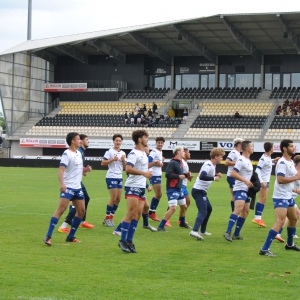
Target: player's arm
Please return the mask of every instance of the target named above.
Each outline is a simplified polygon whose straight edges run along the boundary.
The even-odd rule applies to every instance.
[[[126,166],[126,171],[128,174],[135,175],[141,175],[147,178],[151,178],[152,176],[152,172],[150,171],[146,171],[146,172],[135,169],[132,165],[127,163]]]
[[[118,160],[118,156],[117,155],[115,156],[114,157],[110,159],[105,159],[104,156],[101,162],[101,165],[104,166],[106,166],[113,162]]]
[[[175,170],[175,165],[174,161],[170,161],[168,164],[165,175],[166,178],[173,179],[178,179],[180,178],[179,175],[174,172]]]
[[[64,173],[66,169],[66,167],[64,165],[60,165],[59,168],[58,173],[58,177],[60,184],[60,190],[61,192],[65,192],[66,191],[66,187],[64,183]]]
[[[225,161],[225,165],[228,166],[234,166],[235,164],[235,162],[231,160],[231,159],[227,157]]]
[[[237,169],[234,168],[231,173],[231,177],[235,178],[236,179],[245,183],[248,187],[252,187],[253,186],[252,182],[243,177],[239,174]]]
[[[300,180],[300,173],[297,173],[295,176],[291,177],[285,177],[285,175],[281,173],[277,173],[277,182],[280,184],[285,184],[293,182],[297,180]]]

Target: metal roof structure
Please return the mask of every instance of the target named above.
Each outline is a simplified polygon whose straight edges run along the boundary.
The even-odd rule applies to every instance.
[[[218,56],[237,55],[252,55],[257,62],[262,62],[264,55],[281,55],[300,54],[300,12],[273,12],[275,13],[229,14],[219,15],[175,21],[136,26],[124,28],[91,32],[58,37],[27,41],[0,53],[2,55],[28,51],[56,65],[57,56],[68,55],[84,63],[88,63],[88,56],[93,55],[107,55],[125,63],[127,54],[143,54],[159,58],[172,66],[174,56],[204,56],[210,63],[218,64]]]

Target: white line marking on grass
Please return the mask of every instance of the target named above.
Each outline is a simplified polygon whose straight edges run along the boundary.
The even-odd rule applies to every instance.
[[[15,208],[17,206],[0,206],[0,210],[2,208]]]

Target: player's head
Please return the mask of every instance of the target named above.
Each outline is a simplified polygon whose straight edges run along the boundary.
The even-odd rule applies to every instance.
[[[82,143],[83,148],[85,149],[89,147],[89,141],[88,136],[84,134],[80,134],[80,139]]]
[[[287,151],[290,156],[291,156],[295,153],[291,153],[291,151],[289,151],[289,147],[292,143],[293,145],[293,141],[288,139],[285,139],[281,141],[280,145],[280,149],[283,154],[284,152],[284,148],[286,148],[286,153]]]
[[[146,130],[136,130],[132,132],[132,139],[136,145],[140,142],[139,141],[144,144],[145,141],[141,141],[145,138],[148,138],[148,134]],[[146,142],[146,144],[144,146],[148,144]],[[147,140],[148,142],[148,139]]]
[[[264,148],[265,152],[270,152],[273,148],[273,143],[271,142],[265,142],[264,144]]]
[[[174,156],[178,157],[180,160],[184,158],[185,156],[184,148],[181,146],[176,146],[173,150],[173,152]]]
[[[112,139],[113,139],[114,142],[116,138],[120,138],[123,142],[123,138],[121,134],[114,134]]]
[[[225,154],[225,151],[221,148],[213,148],[210,153],[210,158],[213,159],[216,157],[222,157],[222,159]]]
[[[300,163],[300,155],[296,155],[293,160],[295,165],[296,168]]]
[[[188,148],[184,148],[185,156],[185,160],[186,160],[190,159],[191,155],[191,154]]]
[[[253,151],[252,142],[250,141],[243,141],[242,144],[242,151],[246,151],[247,149],[251,148],[251,154]]]
[[[236,138],[233,140],[234,148],[236,148],[241,145],[244,140],[245,139],[240,138]]]
[[[67,134],[66,141],[69,146],[71,146],[72,142],[72,140],[75,140],[76,136],[78,136],[80,135],[76,132],[71,132]]]

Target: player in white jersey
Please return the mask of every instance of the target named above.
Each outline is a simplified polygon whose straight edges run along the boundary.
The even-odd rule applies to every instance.
[[[114,215],[118,207],[121,198],[122,190],[122,175],[126,165],[126,156],[125,152],[120,149],[122,144],[123,138],[121,134],[115,134],[113,137],[113,141],[114,147],[105,152],[101,164],[103,166],[108,166],[108,170],[106,176],[106,180],[107,188],[110,194],[110,199],[106,207],[106,216],[103,222],[106,226],[111,227],[115,226],[113,221]]]
[[[269,232],[266,240],[259,252],[260,255],[271,256],[276,256],[269,249],[272,242],[284,224],[286,217],[288,218],[287,235],[287,243],[285,246],[285,250],[291,250],[300,251],[300,247],[296,246],[293,241],[293,237],[296,232],[297,216],[294,199],[292,198],[292,194],[294,187],[294,182],[300,179],[300,172],[295,169],[294,164],[291,158],[295,153],[294,145],[292,140],[282,140],[280,144],[280,149],[283,155],[278,161],[275,172],[276,176],[273,195],[273,200],[275,211],[275,216],[276,220],[275,223]]]
[[[76,214],[73,219],[70,231],[66,239],[67,242],[73,242],[78,243],[79,241],[74,236],[83,218],[85,211],[84,195],[81,186],[82,174],[89,171],[88,169],[83,167],[83,161],[81,153],[77,150],[81,145],[81,141],[78,133],[72,132],[67,135],[66,139],[69,149],[65,150],[62,156],[61,163],[60,161],[58,176],[60,184],[60,199],[58,207],[51,218],[49,227],[46,235],[43,240],[46,245],[51,246],[52,244],[52,239],[51,239],[53,231],[61,216],[67,208],[71,200],[76,209]]]
[[[241,240],[243,239],[240,235],[241,228],[243,227],[246,218],[249,212],[250,203],[250,199],[248,196],[248,189],[254,186],[250,180],[253,172],[253,168],[250,156],[253,152],[253,144],[249,141],[242,141],[242,148],[243,154],[237,161],[230,175],[236,180],[233,189],[234,201],[234,210],[230,216],[227,229],[223,236],[224,236],[226,240],[232,242],[232,240]],[[236,223],[236,228],[234,233],[231,237],[231,230]]]
[[[225,154],[224,150],[221,148],[215,148],[211,150],[210,155],[211,160],[207,161],[203,164],[201,168],[198,176],[192,190],[192,195],[196,203],[198,210],[198,212],[193,229],[189,235],[199,240],[204,240],[203,235],[212,235],[206,231],[206,227],[211,213],[212,211],[212,207],[209,200],[207,196],[207,192],[210,186],[213,181],[218,181],[222,177],[222,173],[215,174],[216,164],[220,164]],[[198,233],[201,226],[201,234]]]
[[[156,210],[160,200],[162,196],[162,189],[161,185],[162,177],[162,172],[163,160],[164,160],[162,151],[163,145],[164,147],[165,139],[162,137],[157,137],[156,140],[156,148],[151,151],[148,157],[149,164],[153,164],[154,162],[158,162],[150,169],[152,172],[152,176],[150,180],[151,185],[152,184],[154,192],[154,196],[151,201],[149,213],[149,218],[150,218],[155,221],[160,221],[158,217],[156,215]]]
[[[228,155],[225,161],[225,165],[228,166],[227,177],[227,181],[229,185],[230,191],[232,197],[230,202],[232,211],[234,210],[234,201],[233,188],[235,181],[235,180],[231,175],[231,173],[236,162],[241,155],[240,153],[241,151],[241,147],[242,143],[244,140],[240,138],[237,138],[233,140],[234,148]]]
[[[148,133],[144,130],[137,130],[132,132],[132,139],[135,143],[135,147],[128,155],[126,165],[126,171],[129,175],[125,184],[125,197],[127,200],[127,212],[122,222],[121,229],[121,238],[118,244],[122,251],[129,253],[130,252],[137,253],[133,241],[133,237],[140,217],[144,207],[146,182],[146,178],[152,178],[152,172],[148,170],[148,159],[145,151],[148,141]]]
[[[269,185],[270,178],[272,170],[272,165],[273,161],[278,161],[280,157],[278,157],[273,160],[272,160],[271,156],[274,152],[273,143],[269,142],[265,142],[264,144],[264,148],[265,152],[261,157],[255,171],[257,173],[259,180],[261,183],[261,188],[258,194],[258,202],[256,203],[255,210],[255,214],[254,218],[252,222],[260,226],[265,228],[266,226],[263,220],[262,219],[262,214],[267,200]]]

